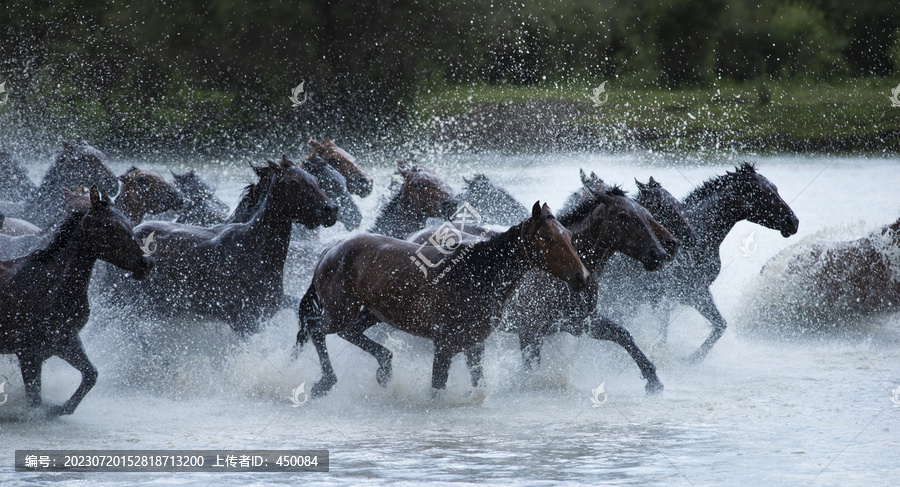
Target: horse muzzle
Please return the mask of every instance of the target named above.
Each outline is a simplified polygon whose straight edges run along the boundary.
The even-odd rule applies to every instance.
[[[780,232],[783,237],[787,238],[797,233],[799,226],[799,220],[796,216],[792,214],[781,228]]]
[[[641,261],[646,271],[652,272],[661,269],[664,263],[665,262],[674,259],[674,253],[671,256],[660,248],[659,250],[655,249],[650,250]]]
[[[143,256],[139,261],[136,267],[132,272],[133,278],[137,280],[143,280],[147,278],[155,266],[155,262],[151,257]]]
[[[681,247],[681,242],[675,238],[671,238],[673,239],[668,239],[663,242],[662,245],[667,254],[665,258],[665,262],[670,262],[674,259]]]
[[[373,189],[373,183],[371,179],[357,174],[348,179],[347,184],[347,189],[350,193],[355,194],[363,198],[364,198],[370,195]]]

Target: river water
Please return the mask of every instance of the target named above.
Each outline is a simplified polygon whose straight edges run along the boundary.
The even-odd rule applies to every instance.
[[[319,376],[318,360],[310,345],[295,362],[290,356],[298,321],[293,310],[279,312],[258,334],[243,342],[219,324],[152,323],[165,334],[149,338],[152,350],[139,346],[130,330],[150,323],[122,323],[122,310],[96,308],[81,337],[100,374],[98,382],[73,415],[49,421],[28,410],[16,361],[13,356],[0,356],[0,374],[8,378],[8,401],[0,407],[0,483],[7,485],[113,485],[142,482],[171,485],[288,485],[310,482],[326,485],[447,483],[489,485],[613,484],[722,485],[882,485],[894,482],[900,469],[900,410],[889,398],[900,385],[900,315],[851,318],[846,328],[865,332],[825,334],[802,338],[755,333],[750,298],[768,285],[759,270],[774,254],[796,243],[857,238],[896,219],[900,210],[900,160],[888,158],[755,157],[760,172],[774,182],[800,219],[799,234],[789,238],[747,222],[737,224],[720,248],[724,268],[711,290],[730,328],[702,365],[691,366],[681,362],[708,334],[708,323],[692,309],[680,308],[672,313],[668,344],[658,345],[658,316],[642,308],[628,324],[638,343],[656,364],[666,391],[659,397],[646,397],[638,369],[617,345],[564,335],[548,338],[540,367],[530,374],[523,371],[516,336],[497,332],[487,342],[484,389],[472,395],[463,359],[456,357],[444,398],[430,398],[431,343],[397,331],[386,342],[394,353],[394,380],[384,389],[375,382],[375,360],[335,335],[327,339],[339,381],[330,395],[292,408],[292,391],[303,383],[306,391]],[[579,183],[578,168],[594,171],[604,179],[634,190],[633,177],[645,182],[651,175],[679,198],[706,179],[727,170],[741,159],[680,160],[643,153],[622,155],[562,154],[531,156],[436,156],[430,165],[457,189],[465,176],[482,171],[528,206],[539,198],[556,210]],[[230,474],[198,473],[16,473],[12,464],[16,449],[327,449],[330,453],[330,472]],[[253,178],[244,161],[199,161],[187,163],[213,182],[222,198],[233,207],[241,186]],[[80,374],[55,357],[44,367],[44,403],[61,403],[75,390]],[[368,170],[375,177],[375,194],[359,202],[370,227],[393,170],[386,162]],[[184,162],[112,161],[118,174],[133,162],[152,170],[185,169]],[[346,235],[339,226],[319,232],[322,245]],[[595,407],[591,391],[603,383],[605,402]],[[740,247],[751,232],[757,247],[749,256]],[[297,295],[308,286],[308,280],[286,284]],[[37,161],[31,168],[36,180],[47,165]]]

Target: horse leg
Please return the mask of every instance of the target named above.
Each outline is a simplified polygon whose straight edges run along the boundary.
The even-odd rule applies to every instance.
[[[591,317],[588,331],[590,337],[599,340],[613,341],[623,347],[631,356],[642,372],[642,377],[647,380],[645,389],[648,394],[656,394],[662,392],[663,385],[657,376],[655,366],[649,359],[638,347],[635,343],[632,336],[625,328],[595,312]]]
[[[28,401],[31,407],[40,407],[41,403],[41,372],[43,359],[34,355],[17,354],[19,362]]]
[[[526,333],[520,330],[519,337],[520,348],[523,358],[525,370],[530,372],[540,364],[541,353],[543,337],[540,333]]]
[[[322,371],[322,376],[320,380],[316,382],[311,390],[311,397],[316,398],[321,397],[327,394],[337,381],[337,378],[333,370],[326,347],[325,334],[317,327],[312,327],[309,331],[320,360]]]
[[[323,314],[317,293],[313,285],[310,286],[300,302],[298,310],[299,318],[299,328],[292,354],[292,358],[296,360],[302,350],[303,345],[310,339],[310,329],[320,324],[323,318]]]
[[[453,354],[447,346],[435,342],[435,352],[433,364],[432,379],[432,394],[436,395],[445,389],[449,374],[449,370],[452,360]]]
[[[386,386],[392,376],[392,353],[385,347],[364,335],[364,331],[377,323],[378,319],[370,312],[364,308],[361,314],[348,329],[337,334],[342,338],[355,345],[372,355],[379,362],[379,368],[376,373],[376,377],[378,382],[382,387]]]
[[[695,306],[700,313],[713,324],[713,330],[697,351],[687,357],[686,361],[693,364],[698,364],[702,362],[715,343],[722,337],[725,331],[727,324],[714,302],[710,291],[707,287],[695,297]]]
[[[466,362],[470,370],[471,379],[473,387],[478,387],[483,377],[483,358],[485,347],[485,342],[480,342],[465,350]]]
[[[95,384],[98,376],[98,372],[87,356],[84,349],[80,338],[76,336],[65,348],[61,350],[58,356],[81,372],[82,376],[81,383],[75,393],[61,406],[55,406],[50,409],[50,414],[55,416],[72,414],[76,408],[88,392]]]

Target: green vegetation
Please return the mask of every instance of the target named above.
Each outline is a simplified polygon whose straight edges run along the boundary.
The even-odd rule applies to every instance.
[[[737,130],[732,140],[786,135],[788,141],[867,137],[895,129],[893,115],[885,115],[881,104],[868,105],[886,85],[900,84],[900,10],[890,2],[821,0],[679,0],[620,2],[532,0],[504,4],[489,0],[308,2],[158,1],[11,0],[0,11],[0,81],[5,82],[10,102],[0,108],[1,145],[54,141],[59,137],[84,137],[108,149],[217,152],[270,151],[313,135],[357,140],[369,145],[392,140],[435,103],[420,95],[431,90],[435,97],[472,90],[494,104],[537,96],[568,102],[556,106],[581,135],[599,125],[646,131],[644,138],[684,131],[691,133]],[[615,80],[608,89],[616,94],[599,115],[584,108],[581,93],[601,80]],[[303,80],[309,100],[302,108],[292,108],[286,96]],[[681,110],[698,117],[682,121]],[[841,110],[827,110],[828,103],[838,103]],[[760,92],[745,99],[743,92]]]
[[[582,84],[551,86],[508,86],[482,85],[450,88],[423,93],[418,97],[415,112],[420,125],[430,130],[435,121],[453,120],[458,126],[445,134],[447,138],[468,138],[460,143],[475,149],[506,150],[539,149],[547,143],[540,138],[571,137],[554,146],[565,149],[568,141],[572,147],[616,148],[645,147],[661,150],[737,149],[772,152],[783,151],[831,151],[900,152],[900,108],[892,107],[888,98],[893,87],[880,78],[863,78],[850,81],[823,84],[783,81],[757,81],[675,89],[632,89],[617,80],[608,81],[605,86],[609,101],[597,108],[590,99],[594,87]],[[530,130],[508,113],[526,112],[524,123],[541,126],[539,131]],[[496,118],[488,124],[489,137],[482,133],[485,117]],[[476,121],[478,126],[467,130],[465,125]],[[496,132],[503,132],[503,137],[495,137]]]

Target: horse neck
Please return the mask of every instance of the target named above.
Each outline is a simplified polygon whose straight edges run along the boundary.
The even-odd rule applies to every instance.
[[[718,251],[719,247],[735,224],[747,218],[743,212],[730,203],[729,198],[720,190],[700,200],[689,203],[684,202],[684,216],[696,232],[698,241],[697,246],[712,250]]]
[[[414,208],[412,203],[409,199],[405,197],[405,193],[400,193],[390,200],[378,216],[371,230],[372,233],[376,233],[391,237],[400,239],[404,238],[409,234],[422,228],[425,224],[427,220],[427,215],[423,212]]]
[[[43,280],[48,288],[62,289],[67,295],[76,296],[87,296],[88,286],[94,265],[97,258],[84,243],[84,234],[80,228],[76,228],[65,244],[55,250],[49,255],[43,255],[38,258],[32,253],[31,262],[35,269],[42,275],[59,277]]]
[[[274,180],[263,197],[257,210],[247,223],[245,229],[245,235],[249,241],[247,244],[257,251],[267,256],[266,260],[278,268],[283,268],[289,245],[293,222],[274,201],[273,192],[275,188]]]
[[[114,201],[114,206],[118,209],[135,225],[139,224],[146,212],[146,209],[142,207],[142,199],[138,196],[134,195],[130,192],[126,192],[124,186]]]
[[[576,252],[581,258],[583,263],[593,275],[597,275],[606,265],[615,253],[615,249],[604,245],[609,239],[605,231],[597,235],[592,235],[589,227],[572,231],[572,243]]]
[[[470,255],[460,262],[456,263],[447,277],[448,281],[460,276],[467,276],[471,279],[493,284],[489,288],[491,296],[483,296],[501,305],[516,288],[523,277],[535,265],[524,256],[525,249],[521,241],[521,225],[516,225],[489,240],[477,243],[471,248]]]

